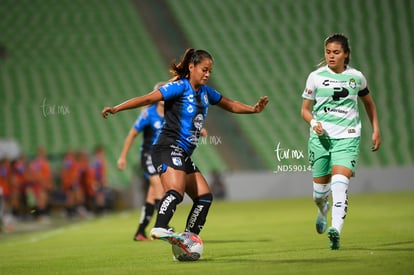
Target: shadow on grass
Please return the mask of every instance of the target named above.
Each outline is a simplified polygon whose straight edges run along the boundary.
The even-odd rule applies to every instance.
[[[346,250],[355,250],[374,251],[405,251],[407,252],[414,251],[414,241],[406,241],[402,242],[398,242],[388,243],[379,244],[374,247],[355,247],[349,248]],[[405,247],[403,246],[408,246],[406,245],[412,245],[409,247]]]
[[[263,259],[241,258],[236,258],[228,259],[227,256],[224,258],[202,258],[199,262],[203,262],[226,263],[246,263],[250,264],[259,263],[266,264],[264,263],[275,264],[291,264],[299,263],[322,264],[330,264],[332,263],[323,258],[317,259],[313,258],[291,259]],[[336,263],[348,263],[360,261],[355,259],[345,259],[337,258],[333,261]]]
[[[267,239],[263,239],[251,240],[253,239],[248,240],[244,239],[245,240],[205,240],[205,241],[203,240],[204,243],[215,243],[219,244],[234,243],[259,243],[270,242],[273,240]]]

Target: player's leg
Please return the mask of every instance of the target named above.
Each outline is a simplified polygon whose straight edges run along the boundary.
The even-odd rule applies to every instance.
[[[340,235],[348,210],[348,187],[350,179],[355,172],[359,150],[359,138],[350,138],[348,139],[343,139],[335,141],[332,152],[332,172],[331,185],[333,206],[332,211],[332,226],[328,232],[328,236],[330,239],[330,245],[331,249],[339,249],[340,245],[339,241],[340,239]]]
[[[342,229],[347,212],[348,208],[348,197],[347,193],[349,181],[349,177],[348,177],[343,174],[351,174],[349,169],[341,166],[333,166],[332,184],[331,185],[333,206],[332,211],[332,226],[328,230],[328,237],[330,240],[330,248],[335,250],[340,248],[340,233]]]
[[[145,199],[145,203],[142,207],[141,209],[141,213],[139,222],[138,227],[133,239],[135,241],[144,241],[148,240],[145,230],[149,223],[153,215],[155,208],[155,197],[154,188],[151,183],[151,177],[149,177],[148,182],[149,180],[149,184],[147,192]]]
[[[316,137],[309,140],[309,146],[308,144],[309,151],[308,153],[310,162],[312,167],[313,181],[313,199],[318,210],[315,225],[317,233],[321,234],[326,231],[327,225],[327,214],[329,210],[329,201],[328,201],[331,188],[330,182],[331,178],[330,158],[329,149],[330,145],[329,140],[324,139],[320,139]]]
[[[164,193],[163,190],[160,178],[157,173],[149,176],[149,185],[144,206],[142,207],[141,216],[137,230],[134,236],[134,241],[143,240],[148,240],[145,231],[153,216],[155,209],[159,209],[159,203],[162,198]]]
[[[313,199],[318,209],[317,217],[316,220],[315,225],[317,233],[321,234],[325,232],[327,227],[327,215],[329,211],[330,207],[329,202],[329,195],[331,191],[330,179],[330,175],[325,175],[327,176],[317,177],[313,179]]]
[[[151,237],[154,239],[159,239],[167,241],[172,244],[180,245],[184,240],[179,234],[175,234],[169,227],[169,223],[172,218],[178,204],[182,202],[184,193],[185,177],[186,173],[184,171],[176,170],[168,166],[165,171],[160,175],[161,181],[165,190],[167,190],[163,198],[161,199],[159,207],[155,224],[151,231]]]
[[[186,193],[191,197],[193,201],[193,205],[187,219],[185,231],[188,231],[197,234],[199,234],[205,224],[207,215],[210,207],[212,203],[213,197],[210,189],[205,179],[201,173],[198,170],[197,172],[191,173],[187,175],[186,186]]]
[[[154,145],[151,155],[154,167],[156,167],[158,173],[165,193],[162,199],[161,199],[154,228],[151,231],[151,237],[154,239],[160,239],[165,240],[172,244],[181,244],[185,239],[178,234],[175,234],[169,227],[169,223],[172,218],[178,204],[182,202],[184,194],[185,188],[186,172],[185,161],[188,157],[180,147],[160,146]]]

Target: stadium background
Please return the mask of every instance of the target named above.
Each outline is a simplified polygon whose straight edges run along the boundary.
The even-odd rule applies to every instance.
[[[348,1],[318,0],[256,0],[212,0],[208,1],[176,0],[139,1],[121,0],[56,1],[52,0],[2,0],[0,4],[0,96],[2,104],[0,111],[0,139],[15,139],[22,151],[29,155],[34,154],[37,145],[44,145],[53,159],[70,149],[91,151],[96,144],[105,145],[109,167],[109,180],[114,187],[125,189],[130,188],[134,165],[138,160],[138,140],[129,156],[129,172],[117,172],[115,164],[126,135],[140,110],[124,112],[103,121],[100,114],[102,108],[151,91],[155,82],[169,79],[168,66],[172,60],[179,59],[187,47],[201,48],[209,51],[215,57],[215,68],[209,84],[230,98],[253,104],[260,95],[268,95],[270,100],[268,107],[262,114],[250,116],[229,114],[215,107],[210,108],[206,127],[210,136],[203,140],[193,158],[205,174],[217,169],[225,175],[231,190],[243,189],[237,182],[246,181],[246,193],[253,183],[258,185],[261,177],[270,184],[303,181],[305,185],[297,185],[296,190],[309,185],[310,173],[282,171],[278,174],[274,170],[292,165],[306,166],[307,126],[300,117],[301,95],[307,76],[323,56],[323,41],[329,33],[342,32],[349,36],[352,50],[351,65],[364,72],[377,105],[382,133],[382,149],[374,154],[369,151],[371,129],[365,113],[361,112],[364,125],[359,170],[369,178],[382,178],[383,184],[391,186],[397,183],[388,180],[404,181],[403,188],[412,188],[411,177],[414,164],[414,125],[413,121],[414,97],[412,90],[414,86],[414,25],[412,15],[414,0],[352,0]],[[277,192],[263,188],[265,196],[277,196]],[[283,159],[278,159],[277,148],[288,154]],[[304,152],[306,157],[292,153]]]

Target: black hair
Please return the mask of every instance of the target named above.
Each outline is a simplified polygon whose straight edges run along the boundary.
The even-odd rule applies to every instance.
[[[339,33],[335,33],[333,34],[332,34],[326,38],[324,44],[325,46],[330,43],[335,42],[340,44],[344,51],[344,53],[348,53],[348,57],[345,60],[345,64],[348,65],[350,61],[350,57],[351,51],[348,38],[343,34]]]
[[[188,78],[189,76],[189,67],[188,69],[189,64],[193,64],[196,65],[200,63],[204,58],[208,58],[214,62],[214,61],[211,55],[207,51],[203,50],[196,50],[192,48],[188,48],[182,57],[181,61],[177,64],[173,62],[170,66],[169,71],[173,74],[173,78],[169,81],[174,81],[179,79],[182,78]]]
[[[326,47],[327,44],[335,42],[340,44],[345,53],[348,53],[348,57],[344,60],[345,65],[348,65],[350,61],[350,57],[351,51],[349,44],[349,40],[344,34],[340,33],[334,33],[330,35],[324,40],[324,46]],[[327,64],[325,59],[323,58],[318,65],[318,68]]]

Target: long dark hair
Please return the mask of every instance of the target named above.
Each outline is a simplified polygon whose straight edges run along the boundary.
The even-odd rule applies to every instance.
[[[347,37],[343,34],[339,33],[335,33],[330,35],[325,39],[324,44],[325,48],[327,44],[335,42],[340,44],[345,53],[348,53],[348,57],[345,60],[345,65],[348,65],[350,61],[351,50],[349,45],[349,41]],[[327,64],[325,59],[322,59],[318,66],[319,67],[323,66]]]
[[[181,59],[181,60],[177,65],[174,61],[170,66],[169,70],[172,75],[173,75],[172,79],[170,79],[170,81],[174,81],[183,78],[188,78],[189,76],[189,64],[192,64],[196,65],[200,63],[204,58],[208,58],[212,60],[214,63],[214,61],[211,55],[207,51],[203,50],[196,50],[192,48],[188,48],[185,52]]]

